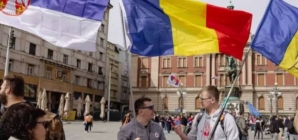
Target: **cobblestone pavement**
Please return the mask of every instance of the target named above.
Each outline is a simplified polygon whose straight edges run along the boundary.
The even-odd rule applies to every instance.
[[[117,133],[119,130],[120,124],[122,123],[118,122],[105,122],[107,123],[99,122],[95,122],[92,129],[91,133],[84,133],[84,126],[82,122],[71,122],[71,124],[64,124],[65,131],[67,140],[117,140]],[[167,140],[180,140],[178,136],[173,131],[169,134],[165,132],[165,133]],[[268,135],[264,135],[264,140],[269,140],[272,138]],[[254,140],[253,137],[253,132],[250,131],[250,140]]]

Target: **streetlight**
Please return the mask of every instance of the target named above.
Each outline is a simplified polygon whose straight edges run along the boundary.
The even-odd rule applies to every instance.
[[[278,115],[278,98],[282,93],[278,91],[277,85],[279,84],[277,83],[275,83],[275,86],[270,93],[269,96],[271,103],[271,116],[272,114],[272,99],[275,99],[276,101],[276,115]]]
[[[183,113],[184,103],[184,98],[186,95],[187,94],[184,88],[183,87],[183,83],[180,83],[179,90],[178,88],[177,95],[178,95],[180,100],[179,99],[180,107],[180,113]]]
[[[164,102],[165,94],[163,93],[161,93],[160,96],[162,100],[162,111],[164,115],[165,102],[164,104],[165,100]]]

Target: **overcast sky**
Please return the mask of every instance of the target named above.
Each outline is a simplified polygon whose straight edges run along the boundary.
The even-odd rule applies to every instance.
[[[235,7],[235,9],[239,10],[243,10],[249,12],[253,14],[253,21],[251,31],[254,34],[262,17],[269,2],[269,0],[232,0],[232,2]],[[113,43],[120,44],[118,45],[124,46],[124,42],[122,28],[121,16],[119,4],[119,0],[111,0],[111,5],[112,3],[113,7],[110,12],[109,23],[109,27],[108,40]],[[229,0],[201,0],[211,4],[213,4],[219,6],[227,7],[229,4]],[[298,0],[284,0],[287,2],[298,7]],[[129,42],[126,43],[129,44]]]

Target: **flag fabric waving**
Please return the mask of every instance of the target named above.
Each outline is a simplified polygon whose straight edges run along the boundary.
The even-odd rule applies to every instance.
[[[297,77],[298,77],[298,8],[291,5],[282,0],[272,0],[269,4],[266,12],[262,20],[254,38],[251,45],[252,49],[258,52],[277,65]]]
[[[170,75],[169,76],[167,81],[167,85],[168,84],[175,87],[179,87],[180,83],[180,81],[177,77],[172,74]]]
[[[247,42],[249,37],[252,19],[252,14],[245,12],[215,6],[198,1],[192,0],[122,0],[121,6],[123,13],[123,18],[126,20],[127,32],[132,44],[130,50],[133,53],[144,56],[157,56],[174,55],[187,56],[212,53],[221,53],[229,55],[241,60],[242,60],[243,50]]]
[[[55,46],[86,51],[96,51],[96,41],[98,29],[100,27],[104,14],[110,0],[57,0],[0,0],[0,24],[4,24],[10,26],[26,31],[38,36],[47,41],[55,45]]]

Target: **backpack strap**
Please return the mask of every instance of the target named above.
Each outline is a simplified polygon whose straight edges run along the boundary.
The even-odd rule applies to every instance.
[[[225,132],[224,125],[224,120],[226,113],[224,112],[221,116],[220,120],[219,121],[221,122],[219,122],[222,129],[227,139],[227,136]]]

